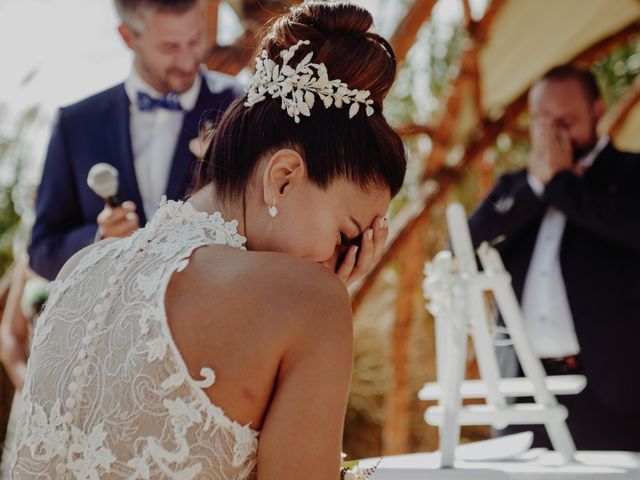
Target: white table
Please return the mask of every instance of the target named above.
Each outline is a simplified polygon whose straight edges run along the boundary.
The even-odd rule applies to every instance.
[[[376,472],[372,475],[371,480],[450,480],[457,479],[480,480],[505,480],[514,479],[537,480],[576,480],[581,479],[606,480],[610,479],[621,480],[640,480],[640,453],[587,451],[577,453],[575,462],[563,465],[559,454],[545,449],[532,449],[512,459],[503,461],[456,461],[454,469],[439,470],[440,456],[438,452],[412,454],[384,457],[380,463]],[[373,458],[360,461],[360,467],[366,468],[376,463],[379,459]]]

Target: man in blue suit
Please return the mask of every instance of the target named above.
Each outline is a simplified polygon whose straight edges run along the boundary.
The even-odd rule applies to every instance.
[[[77,251],[99,239],[128,236],[152,216],[163,193],[170,199],[181,199],[189,188],[196,157],[189,147],[205,124],[214,122],[234,99],[243,93],[232,77],[204,70],[200,65],[205,51],[205,32],[203,4],[202,0],[115,0],[120,19],[119,34],[134,55],[132,72],[125,82],[60,110],[52,133],[36,204],[36,218],[29,250],[31,269],[46,278],[54,279],[64,263]],[[87,186],[87,175],[92,166],[102,162],[113,165],[119,172],[119,198],[125,201],[120,207],[111,208]]]

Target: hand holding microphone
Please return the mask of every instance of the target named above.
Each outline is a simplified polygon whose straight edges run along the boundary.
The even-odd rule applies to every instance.
[[[87,182],[90,188],[105,201],[105,207],[100,213],[97,218],[99,239],[103,239],[111,237],[126,237],[133,233],[139,226],[139,218],[135,211],[136,207],[135,203],[128,201],[121,203],[118,197],[118,171],[111,165],[104,163],[98,163],[91,168],[88,175]]]

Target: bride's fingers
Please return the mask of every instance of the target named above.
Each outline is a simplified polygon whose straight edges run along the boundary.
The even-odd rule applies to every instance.
[[[357,280],[370,271],[373,266],[379,261],[383,253],[388,235],[388,222],[385,218],[377,217],[369,228],[364,231],[360,243],[359,252],[356,257],[357,247],[352,246],[347,253],[344,260],[337,270],[336,273],[347,286]]]
[[[336,273],[341,280],[348,286],[348,281],[354,269],[356,263],[358,247],[354,245],[350,247],[345,256],[344,259],[338,268]]]
[[[354,274],[359,275],[365,274],[373,266],[374,260],[374,243],[373,241],[374,233],[372,228],[367,228],[363,233],[360,245],[358,258],[354,270]]]

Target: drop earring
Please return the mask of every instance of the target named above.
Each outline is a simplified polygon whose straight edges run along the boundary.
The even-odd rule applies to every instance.
[[[273,218],[275,218],[276,217],[278,213],[278,208],[277,210],[275,199],[272,199],[272,205],[268,207],[268,211],[270,216]]]

